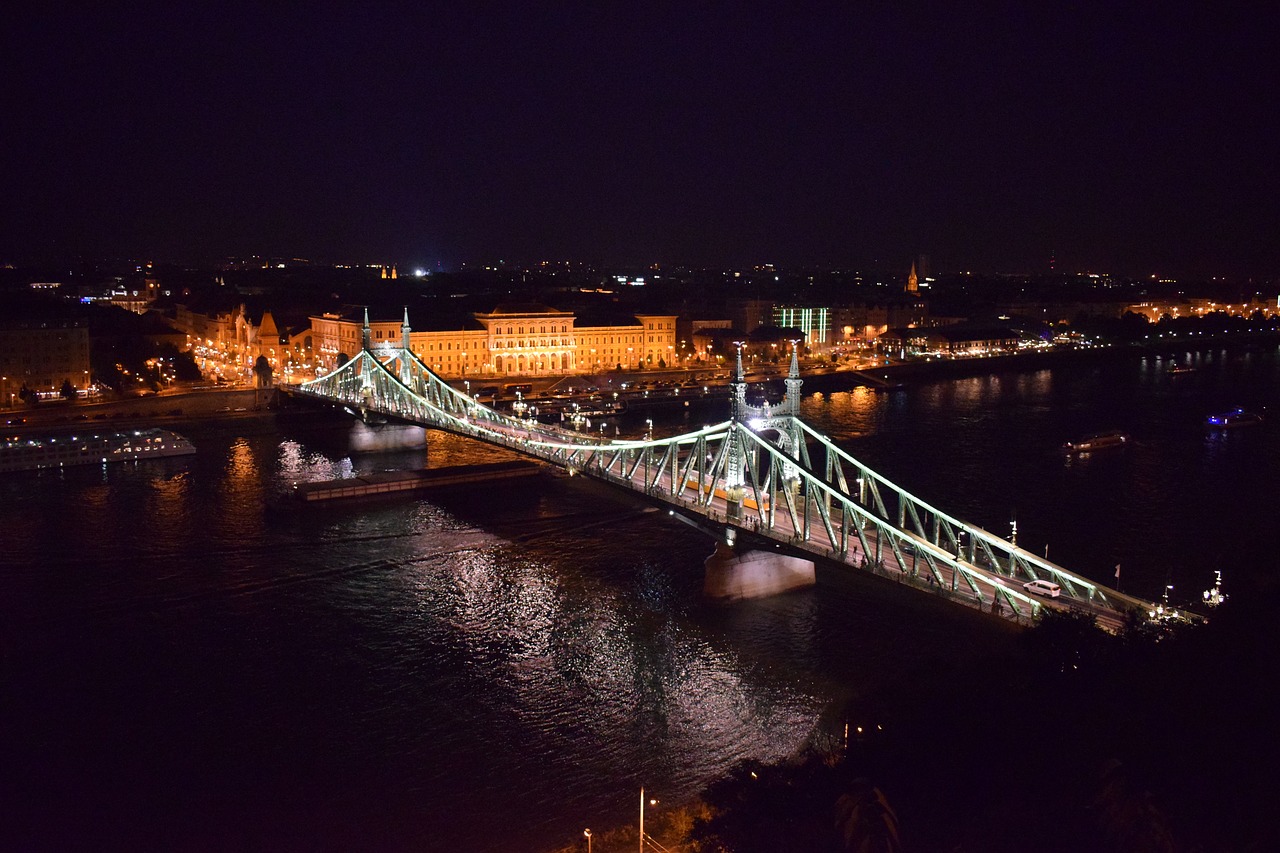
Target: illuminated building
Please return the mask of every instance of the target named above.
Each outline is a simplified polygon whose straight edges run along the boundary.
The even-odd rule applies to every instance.
[[[473,314],[469,321],[453,329],[411,330],[410,347],[433,372],[448,378],[555,375],[566,375],[618,369],[647,369],[674,364],[677,358],[676,315],[637,315],[635,324],[577,327],[575,314],[534,303],[508,303],[497,306],[493,311]],[[311,339],[318,369],[332,370],[360,350],[363,316],[326,314],[311,317]],[[402,320],[370,319],[370,335],[373,348],[394,349],[400,340]]]
[[[832,341],[831,314],[830,309],[823,307],[816,308],[804,307],[776,306],[773,315],[773,325],[782,328],[792,328],[800,330],[810,351],[828,348]]]
[[[47,396],[59,394],[65,381],[81,391],[88,386],[90,377],[89,338],[88,329],[71,322],[46,322],[13,322],[0,326],[0,404],[9,407],[15,405],[22,387]]]

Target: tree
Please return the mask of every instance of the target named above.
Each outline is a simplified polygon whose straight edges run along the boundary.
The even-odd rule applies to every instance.
[[[1100,829],[1116,851],[1131,851],[1135,853],[1172,853],[1175,847],[1165,816],[1156,804],[1152,793],[1134,782],[1126,767],[1118,759],[1110,759],[1104,764],[1099,780],[1099,792],[1093,803]]]
[[[836,804],[837,824],[844,843],[844,849],[858,853],[896,853],[902,849],[899,833],[897,817],[881,790],[862,777],[854,781],[849,792],[841,795]]]
[[[60,395],[65,399],[70,401],[75,399],[76,395],[76,388],[72,384],[68,378],[63,381],[60,391]]]

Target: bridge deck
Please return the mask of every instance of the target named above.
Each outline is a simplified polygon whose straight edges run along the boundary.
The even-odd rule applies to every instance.
[[[367,413],[377,413],[501,446],[636,493],[734,541],[753,540],[773,543],[793,554],[822,559],[897,580],[953,601],[1026,623],[1044,606],[1089,612],[1105,629],[1118,630],[1131,610],[1148,608],[1146,603],[1073,574],[994,535],[952,517],[905,491],[865,466],[804,425],[794,413],[752,409],[767,416],[733,420],[688,434],[638,441],[605,439],[493,411],[442,381],[406,349],[385,352],[382,359],[366,349],[334,373],[286,390]],[[1026,594],[1023,583],[1040,577],[1061,583],[1062,596],[1052,600]],[[809,442],[826,453],[823,465],[810,463]],[[798,394],[799,382],[794,367],[788,394]]]

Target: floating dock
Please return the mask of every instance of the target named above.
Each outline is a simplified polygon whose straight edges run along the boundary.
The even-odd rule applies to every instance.
[[[298,484],[294,488],[294,496],[304,502],[310,502],[367,497],[425,490],[453,486],[522,478],[544,473],[544,466],[535,462],[515,460],[513,461],[398,472],[385,472],[363,476],[330,481]]]

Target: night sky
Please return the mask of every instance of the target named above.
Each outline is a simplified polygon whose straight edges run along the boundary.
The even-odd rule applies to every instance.
[[[829,5],[472,3],[124,4],[25,4],[0,30],[0,261],[60,252],[196,260],[255,254],[452,267],[463,261],[565,259],[602,262],[716,265],[904,265],[926,252],[937,270],[1042,271],[1055,254],[1059,269],[1183,275],[1280,273],[1277,20],[1258,3],[1236,13],[1209,3],[851,3]]]

